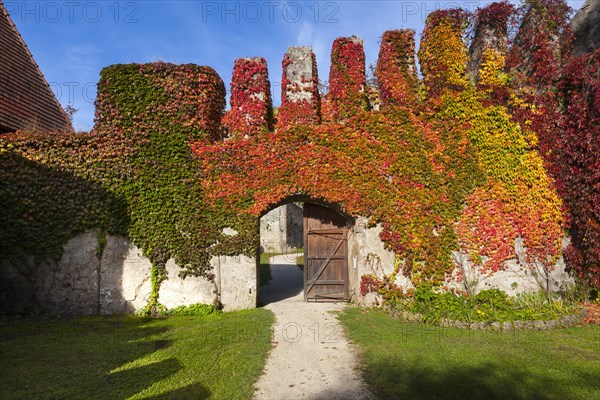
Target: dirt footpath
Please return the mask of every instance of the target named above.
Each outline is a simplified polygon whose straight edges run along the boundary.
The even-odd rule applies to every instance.
[[[255,400],[328,399],[373,399],[360,376],[358,369],[357,348],[347,338],[342,326],[331,312],[344,310],[345,303],[307,303],[303,302],[302,271],[295,265],[291,264],[285,256],[276,256],[271,262],[272,279],[269,284],[261,288],[261,300],[267,304],[265,308],[271,310],[275,315],[273,346],[263,374],[256,385]]]

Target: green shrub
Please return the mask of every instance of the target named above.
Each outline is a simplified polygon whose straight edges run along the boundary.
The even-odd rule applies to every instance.
[[[447,319],[471,322],[503,322],[521,320],[549,320],[558,319],[566,315],[574,314],[579,311],[576,303],[553,297],[544,292],[521,294],[513,298],[509,297],[505,292],[497,289],[484,290],[472,297],[460,295],[452,292],[436,292],[430,289],[418,288],[414,292],[406,294],[398,293],[394,296],[387,296],[385,300],[391,308],[421,314],[425,322],[436,323],[442,319]]]

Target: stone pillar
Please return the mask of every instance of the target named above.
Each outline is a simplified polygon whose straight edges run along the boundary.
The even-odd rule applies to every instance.
[[[385,31],[381,39],[381,44],[375,73],[379,86],[380,98],[383,105],[388,105],[411,106],[416,104],[418,97],[418,78],[415,57],[415,34],[414,30],[406,29],[399,30]]]
[[[468,60],[468,50],[463,40],[463,35],[469,15],[461,9],[449,9],[447,10],[437,10],[429,14],[425,22],[425,26],[422,36],[418,56],[423,77],[423,81],[428,97],[436,97],[448,92],[454,92],[463,90],[471,85],[466,72]]]
[[[468,66],[468,73],[475,84],[479,83],[479,77],[480,68],[485,61],[493,57],[502,59],[498,67],[503,68],[508,46],[508,19],[514,11],[514,7],[507,3],[493,3],[477,11],[475,25],[476,23],[475,34],[472,43],[469,49],[469,54],[470,58]]]
[[[230,109],[224,117],[224,125],[228,128],[230,137],[250,137],[273,129],[273,114],[267,63],[264,58],[240,58],[235,61],[231,84]]]
[[[570,43],[561,43],[560,38],[568,28],[566,12],[567,5],[564,0],[554,1],[545,0],[535,2],[531,1],[526,3],[528,10],[523,18],[518,32],[510,49],[507,59],[507,66],[514,76],[512,82],[515,88],[528,88],[537,91],[544,91],[551,90],[560,74],[563,53],[568,56]]]
[[[362,39],[353,36],[338,38],[333,43],[331,55],[331,64],[329,78],[329,92],[327,96],[327,109],[329,119],[336,120],[342,120],[350,117],[360,111],[368,108],[368,100],[366,92],[365,57]]]
[[[282,91],[281,104],[278,115],[278,127],[284,127],[295,124],[317,124],[321,122],[320,107],[320,98],[318,88],[318,75],[316,57],[311,48],[307,46],[301,46],[297,47],[289,47],[282,63],[283,72],[282,75]]]
[[[592,52],[600,46],[600,0],[587,0],[569,23],[574,36],[574,55],[579,56],[588,52]]]

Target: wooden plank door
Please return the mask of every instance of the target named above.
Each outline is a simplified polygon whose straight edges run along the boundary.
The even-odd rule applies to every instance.
[[[348,247],[347,242],[348,230],[345,218],[329,208],[310,203],[304,203],[304,282],[305,286],[304,291],[305,301],[348,301]]]

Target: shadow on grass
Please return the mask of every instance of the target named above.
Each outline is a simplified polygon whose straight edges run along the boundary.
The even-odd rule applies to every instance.
[[[136,360],[171,346],[173,341],[160,338],[168,331],[168,327],[160,326],[157,321],[135,318],[112,317],[108,318],[94,317],[68,320],[28,318],[1,318],[0,323],[0,352],[2,359],[0,370],[0,399],[50,398],[97,398],[108,399],[127,398],[180,371],[183,367],[177,359],[169,358],[154,362],[150,359],[137,365]],[[198,384],[172,391],[159,398],[206,398],[208,391]]]
[[[411,399],[415,400],[444,399],[509,399],[513,400],[526,399],[573,399],[573,389],[578,389],[582,382],[588,382],[588,390],[600,392],[600,379],[592,373],[579,371],[578,383],[564,379],[559,379],[533,372],[524,367],[513,364],[507,367],[506,363],[489,362],[478,366],[465,366],[464,368],[446,367],[442,364],[434,368],[430,360],[418,360],[404,361],[392,358],[388,358],[376,364],[371,364],[366,374],[367,381],[377,382],[377,394],[383,399]]]
[[[121,394],[125,397],[129,397],[145,389],[154,383],[170,376],[174,374],[182,368],[181,363],[177,360],[172,358],[155,363],[107,374],[98,384],[98,390],[93,393],[94,397],[103,398],[109,398],[115,391]]]
[[[581,327],[542,331],[512,331],[508,332],[474,331],[409,323],[390,317],[379,311],[354,308],[348,308],[339,316],[352,340],[361,347],[363,366],[363,376],[375,393],[383,399],[580,399],[600,398],[600,354],[598,350],[598,327]]]

